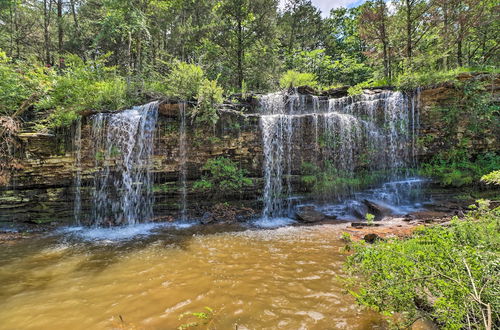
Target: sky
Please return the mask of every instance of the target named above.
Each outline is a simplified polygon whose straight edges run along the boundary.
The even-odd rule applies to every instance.
[[[324,17],[329,16],[329,13],[331,9],[341,7],[349,7],[347,8],[355,7],[363,3],[365,1],[363,0],[312,0],[312,3],[318,8],[322,11],[322,16]]]

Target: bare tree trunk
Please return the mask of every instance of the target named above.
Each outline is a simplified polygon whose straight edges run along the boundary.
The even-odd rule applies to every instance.
[[[62,0],[57,0],[57,15],[58,35],[58,46],[59,66],[62,67],[63,65],[63,61],[64,61],[62,56],[63,48],[63,40],[64,36],[63,23],[63,5]]]
[[[50,32],[49,30],[50,26],[50,22],[52,7],[52,1],[50,0],[45,0],[43,1],[44,9],[43,7],[44,17],[44,35],[45,57],[45,61],[46,65],[51,65],[50,38]]]
[[[12,57],[14,49],[14,36],[15,32],[14,27],[15,26],[14,22],[15,16],[14,12],[16,5],[16,3],[12,3],[9,7],[10,27],[10,34],[9,45],[8,56],[11,57]]]
[[[238,20],[237,29],[238,35],[237,56],[237,82],[240,89],[242,88],[243,84],[244,77],[243,68],[243,58],[244,54],[243,45],[243,29],[241,19]]]
[[[389,69],[388,46],[388,40],[386,30],[386,6],[384,1],[383,0],[379,0],[378,3],[378,8],[381,21],[380,30],[381,41],[383,46],[383,59],[384,71],[384,75],[386,79],[390,79]]]
[[[443,39],[444,47],[443,68],[444,70],[448,70],[448,36],[449,32],[448,19],[448,8],[447,4],[448,2],[449,1],[445,0],[443,6],[443,23],[444,31]]]
[[[406,24],[407,40],[406,51],[409,62],[411,63],[412,55],[412,5],[411,0],[405,0],[406,6]]]

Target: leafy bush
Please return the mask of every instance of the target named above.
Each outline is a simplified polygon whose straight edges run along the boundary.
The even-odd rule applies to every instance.
[[[223,157],[219,157],[214,159],[209,159],[203,167],[202,170],[207,172],[202,178],[194,183],[194,188],[200,190],[207,190],[215,192],[217,194],[222,194],[233,193],[241,191],[244,187],[252,184],[252,180],[246,176],[246,172],[244,169],[240,169],[235,162],[228,158]]]
[[[487,67],[475,68],[459,67],[448,71],[428,69],[424,70],[408,70],[397,76],[394,82],[396,87],[401,90],[411,90],[418,87],[434,85],[445,82],[457,82],[457,77],[460,73],[473,72],[479,72],[498,73],[498,69]]]
[[[18,110],[24,101],[28,99],[34,94],[43,94],[50,83],[49,77],[54,75],[54,71],[35,65],[28,65],[21,62],[16,64],[11,62],[4,52],[0,52],[0,115],[12,115]]]
[[[481,177],[481,181],[482,181],[488,184],[493,184],[500,185],[500,170],[495,171],[491,172],[490,173]]]
[[[61,75],[54,76],[51,87],[48,92],[36,105],[37,110],[49,110],[50,114],[48,118],[50,127],[68,126],[79,117],[79,112],[86,110],[116,110],[131,105],[133,101],[128,99],[125,79],[117,75],[115,67],[105,67],[106,56],[96,60],[85,63],[77,56],[68,56],[66,62],[67,66],[63,71]]]
[[[330,71],[331,81],[334,82],[341,83],[349,85],[355,85],[371,78],[373,74],[373,70],[369,66],[364,63],[360,62],[356,58],[343,55],[341,60],[335,61],[331,64]]]
[[[354,85],[369,79],[372,75],[373,70],[367,65],[361,62],[357,58],[345,55],[342,55],[341,59],[337,60],[326,54],[324,49],[316,49],[311,51],[295,50],[291,54],[286,57],[287,67],[300,72],[305,72],[313,74],[317,77],[316,81],[323,87],[342,84]],[[290,86],[281,86],[285,88]]]
[[[367,171],[359,171],[354,174],[344,172],[337,169],[332,162],[327,160],[320,166],[307,162],[303,162],[301,165],[301,181],[313,194],[320,195],[342,194],[353,191],[355,189],[367,187],[381,181],[383,179],[387,178],[388,172],[381,170],[377,171],[373,170]]]
[[[384,79],[376,80],[371,79],[373,80],[368,80],[357,84],[348,88],[348,94],[352,96],[362,94],[364,89],[369,88],[388,86],[390,85],[389,81],[388,81]]]
[[[280,82],[280,86],[283,88],[295,87],[304,86],[309,86],[315,88],[318,86],[317,78],[315,74],[311,73],[301,73],[293,70],[289,70],[281,77]]]
[[[196,65],[183,62],[177,62],[166,79],[165,94],[173,98],[178,98],[182,100],[189,100],[193,99],[197,96],[204,81],[204,73],[202,68]]]
[[[308,186],[313,194],[321,195],[340,194],[359,186],[361,182],[360,178],[351,175],[338,170],[330,161],[325,161],[322,167],[320,167],[314,164],[306,162],[302,163],[302,182],[307,186]]]
[[[474,160],[472,160],[466,150],[452,149],[447,152],[443,152],[437,155],[428,163],[422,164],[419,173],[425,176],[432,177],[438,180],[442,186],[450,186],[459,187],[479,183],[480,178],[484,175],[500,168],[500,155],[492,153],[487,153],[479,156]]]
[[[348,259],[347,265],[350,272],[361,276],[360,289],[352,292],[360,303],[381,312],[389,314],[400,313],[410,323],[422,316],[433,320],[444,329],[461,329],[470,328],[471,323],[476,328],[491,329],[500,322],[498,312],[500,308],[500,282],[498,275],[500,268],[498,256],[500,252],[500,241],[498,233],[500,229],[500,208],[489,210],[489,201],[478,201],[479,207],[468,213],[465,219],[461,220],[455,217],[449,227],[439,226],[427,227],[416,231],[413,237],[405,240],[395,239],[370,245],[363,242],[351,246],[355,253]]]
[[[217,85],[217,80],[212,80],[204,79],[202,83],[199,88],[197,96],[197,106],[192,113],[192,116],[196,117],[197,122],[209,124],[214,125],[218,121],[217,106],[223,102],[223,89]]]

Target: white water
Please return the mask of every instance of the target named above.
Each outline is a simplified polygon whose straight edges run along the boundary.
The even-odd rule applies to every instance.
[[[385,91],[380,93],[333,99],[328,100],[313,96],[300,95],[296,92],[292,93],[274,93],[263,96],[261,100],[261,123],[264,163],[263,219],[278,218],[291,215],[292,183],[292,175],[301,173],[301,164],[307,162],[313,164],[320,170],[336,171],[338,178],[353,178],[359,166],[372,171],[385,171],[388,181],[407,177],[406,168],[415,166],[418,117],[418,94],[409,96],[399,92]],[[392,189],[391,194],[400,194]],[[340,196],[326,196],[333,199]],[[355,191],[348,191],[351,195]]]
[[[116,113],[110,114],[99,113],[93,117],[92,138],[95,144],[95,166],[100,170],[95,174],[94,183],[92,214],[91,223],[96,226],[129,225],[149,220],[153,215],[153,203],[151,167],[152,162],[154,134],[158,112],[158,102],[151,103]]]
[[[81,130],[82,126],[81,119],[79,119],[76,125],[74,141],[75,157],[75,168],[76,170],[74,188],[75,186],[74,201],[74,223],[80,226],[81,220],[81,141],[82,143]]]
[[[186,103],[180,103],[179,106],[180,113],[180,117],[179,142],[179,174],[181,190],[180,199],[180,207],[181,205],[180,215],[181,221],[187,221],[187,185],[186,181],[187,175],[187,169],[188,151],[186,129]]]

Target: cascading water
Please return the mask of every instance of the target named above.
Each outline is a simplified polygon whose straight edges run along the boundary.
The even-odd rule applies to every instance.
[[[79,225],[81,216],[81,141],[82,143],[81,134],[81,119],[79,119],[76,124],[74,140],[75,162],[75,168],[76,170],[74,187],[75,191],[74,202],[74,220],[75,224]]]
[[[141,221],[149,221],[153,216],[152,174],[151,170],[153,150],[154,135],[158,112],[158,102],[153,102],[116,113],[109,114],[99,113],[92,118],[92,138],[95,144],[95,167],[100,170],[95,174],[94,180],[92,224],[97,226],[134,224]]]
[[[331,99],[302,95],[295,91],[291,93],[274,93],[263,96],[261,100],[261,123],[264,158],[264,168],[263,219],[290,215],[292,187],[292,173],[299,173],[304,163],[312,164],[316,170],[328,170],[330,174],[338,177],[338,186],[354,177],[359,168],[374,172],[383,172],[385,180],[395,180],[407,176],[406,169],[414,165],[418,119],[418,95],[407,95],[403,93],[390,91]],[[329,198],[338,199],[339,195],[333,196],[329,186]],[[352,195],[355,191],[346,191]],[[387,185],[387,190],[393,186]]]
[[[179,141],[179,174],[181,191],[180,198],[180,210],[181,220],[183,221],[187,220],[187,185],[186,181],[187,175],[187,147],[186,124],[186,103],[179,103],[180,116]]]

